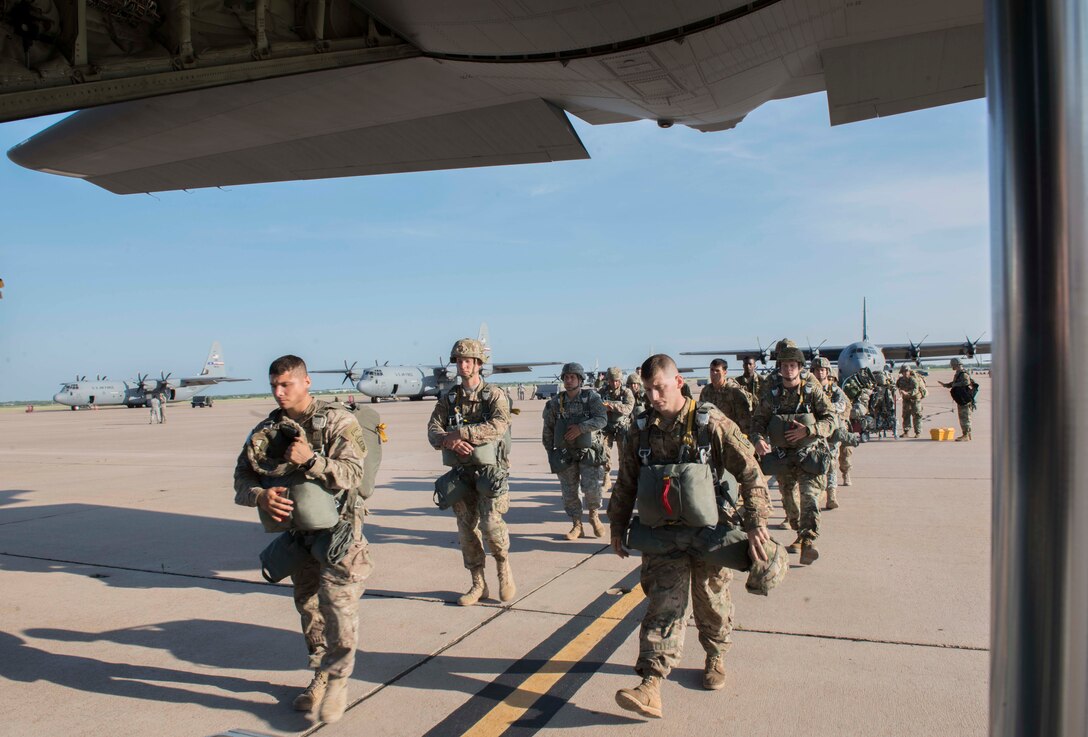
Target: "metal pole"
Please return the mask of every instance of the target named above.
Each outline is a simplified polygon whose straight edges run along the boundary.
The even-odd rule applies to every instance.
[[[990,123],[992,273],[994,286],[993,541],[990,730],[992,737],[1042,737],[1088,735],[1088,388],[1084,380],[1088,373],[1088,256],[1086,252],[1086,141],[1085,78],[1088,61],[1088,13],[1081,0],[986,0],[987,81]]]

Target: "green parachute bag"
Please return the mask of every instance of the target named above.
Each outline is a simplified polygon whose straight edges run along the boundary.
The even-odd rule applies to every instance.
[[[464,473],[461,467],[455,467],[436,479],[433,500],[438,509],[446,510],[462,499],[471,491],[475,490],[472,481],[472,475]]]

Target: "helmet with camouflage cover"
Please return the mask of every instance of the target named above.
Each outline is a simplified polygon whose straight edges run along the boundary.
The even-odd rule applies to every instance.
[[[907,364],[903,364],[900,368],[900,374],[909,374],[911,371],[911,367]]]
[[[785,578],[789,568],[789,560],[783,546],[771,537],[763,545],[763,550],[767,558],[767,562],[763,562],[753,559],[748,570],[749,574],[745,585],[747,590],[751,593],[765,596]]]
[[[468,338],[463,338],[455,342],[450,353],[450,363],[455,362],[461,358],[475,358],[485,363],[487,359],[484,346],[482,342],[476,339]]]
[[[623,370],[619,367],[610,367],[607,371],[607,379],[610,380],[623,381]]]
[[[961,361],[957,358],[952,358],[950,361],[950,366],[959,369],[962,365]]]
[[[568,374],[575,374],[584,379],[585,375],[585,369],[580,363],[574,362],[570,362],[563,365],[560,376],[564,376]]]
[[[803,368],[806,362],[803,353],[792,340],[784,339],[779,341],[776,347],[776,359],[779,364],[786,361],[793,361]]]
[[[830,370],[831,366],[829,359],[825,357],[814,357],[809,368],[813,370],[820,368],[826,369]]]
[[[642,386],[642,381],[637,370],[630,373],[627,377],[626,384],[629,386]]]

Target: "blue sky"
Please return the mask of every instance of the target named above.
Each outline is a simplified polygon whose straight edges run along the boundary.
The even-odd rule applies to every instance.
[[[230,374],[257,379],[231,390],[263,391],[268,362],[282,353],[297,352],[314,368],[333,368],[349,361],[435,362],[458,336],[475,335],[482,320],[489,323],[495,360],[553,360],[634,366],[650,352],[745,347],[789,335],[799,342],[848,343],[860,337],[862,296],[868,296],[870,335],[877,343],[990,335],[990,305],[985,102],[978,101],[830,128],[823,94],[764,104],[733,131],[709,134],[645,123],[593,127],[573,120],[591,161],[251,186],[122,197],[77,180],[30,172],[0,160],[4,213],[0,274],[7,284],[0,305],[0,401],[47,398],[76,373],[124,378],[143,372],[193,375],[214,338],[222,342]],[[0,125],[0,147],[6,150],[51,122],[43,119]],[[315,385],[330,388],[337,380],[326,376]]]

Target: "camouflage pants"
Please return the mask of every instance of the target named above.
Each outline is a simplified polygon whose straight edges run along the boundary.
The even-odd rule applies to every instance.
[[[601,508],[602,487],[606,468],[584,460],[570,465],[557,475],[561,487],[565,513],[574,518],[580,517],[582,512],[582,504],[579,497],[579,486],[584,497],[586,511],[595,512]]]
[[[841,443],[838,457],[840,470],[844,474],[848,473],[851,467],[852,467],[851,458],[854,448],[851,446]]]
[[[833,490],[837,489],[838,481],[836,465],[836,459],[841,458],[840,451],[840,443],[836,442],[832,443],[828,443],[831,460],[825,482],[825,490]]]
[[[611,470],[612,450],[613,446],[618,446],[621,458],[623,453],[623,435],[613,436],[606,433],[602,433],[602,437],[604,442],[604,462],[602,472],[602,477],[605,478],[610,474]]]
[[[971,432],[971,414],[973,409],[971,404],[965,405],[957,405],[958,416],[962,434],[966,434]]]
[[[503,483],[499,494],[493,497],[473,490],[468,492],[464,498],[451,505],[456,518],[464,567],[470,570],[485,566],[486,556],[483,544],[485,538],[492,555],[498,560],[506,559],[509,551],[509,536],[507,527],[502,515],[509,510],[509,500],[508,487]],[[506,473],[504,468],[500,473]]]
[[[777,476],[783,506],[790,524],[799,533],[799,537],[813,541],[819,537],[819,525],[820,515],[819,500],[820,494],[825,488],[824,476],[807,473],[793,466],[785,473]],[[800,504],[798,504],[798,487],[800,494]]]
[[[365,582],[373,568],[366,539],[362,532],[362,522],[360,518],[356,520],[355,539],[343,560],[334,565],[311,557],[301,570],[293,576],[295,606],[300,616],[302,629],[309,655],[309,668],[318,668],[334,676],[349,676],[353,671],[359,624],[358,609],[359,601],[365,590]]]
[[[913,426],[915,433],[921,434],[922,420],[922,406],[920,401],[909,399],[904,399],[902,405],[902,424],[904,435]]]
[[[701,559],[683,554],[676,557],[643,553],[640,578],[648,603],[641,626],[639,654],[635,669],[641,676],[654,675],[666,677],[681,658],[687,621],[689,594],[700,642],[708,655],[724,655],[731,645],[734,609],[729,590],[732,574],[731,570],[708,564]]]

